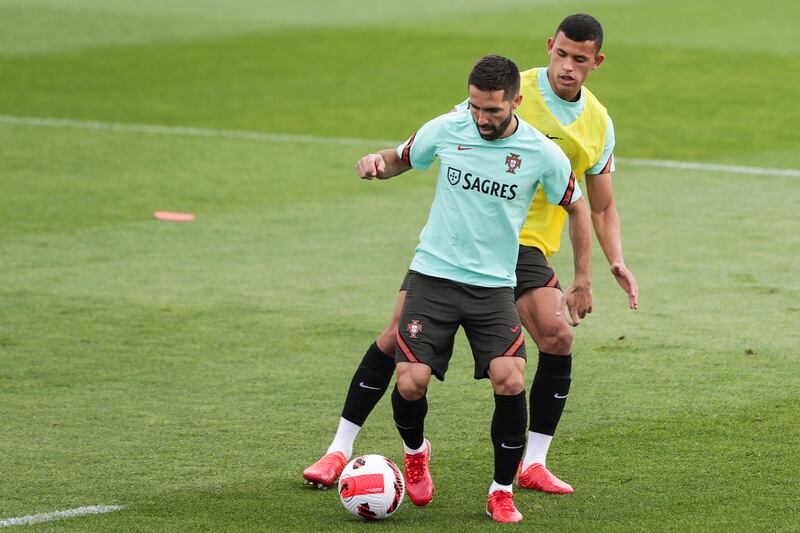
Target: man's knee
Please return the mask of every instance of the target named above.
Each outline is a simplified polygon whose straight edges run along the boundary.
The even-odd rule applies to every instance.
[[[502,396],[511,396],[520,394],[525,389],[524,375],[525,359],[516,357],[511,358],[503,357],[499,357],[492,360],[489,367],[489,375],[495,393]]]
[[[431,368],[423,364],[415,364],[403,362],[398,364],[397,371],[397,389],[401,397],[409,401],[417,400],[424,396],[427,388],[431,373]]]
[[[540,351],[558,355],[567,355],[571,352],[573,337],[571,329],[563,316],[566,311],[562,307],[562,293],[556,288],[540,288],[527,291],[520,296],[517,301],[517,308],[521,319],[526,328],[533,337]]]
[[[409,379],[402,379],[398,377],[397,384],[397,388],[399,393],[403,399],[410,401],[419,400],[425,393],[428,385]]]
[[[493,381],[493,387],[496,394],[503,396],[514,396],[519,394],[525,390],[524,375],[521,373],[514,373],[503,377],[499,380]]]
[[[566,355],[570,354],[572,350],[573,334],[568,324],[562,320],[557,320],[539,327],[539,350],[547,353],[559,355]]]

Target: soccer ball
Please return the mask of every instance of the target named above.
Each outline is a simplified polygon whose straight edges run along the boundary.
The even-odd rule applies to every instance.
[[[389,459],[381,455],[371,454],[357,457],[348,463],[341,474],[338,483],[339,496],[344,507],[353,514],[365,520],[381,520],[393,514],[398,508],[403,499],[405,492],[404,480],[397,466]]]

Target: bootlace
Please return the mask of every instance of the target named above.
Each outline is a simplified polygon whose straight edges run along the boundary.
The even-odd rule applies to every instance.
[[[405,466],[406,474],[410,481],[415,483],[420,481],[424,476],[427,459],[423,451],[417,454],[411,455],[405,457]]]
[[[505,511],[512,512],[516,510],[513,500],[512,494],[504,491],[496,491],[492,496],[496,507],[503,509]]]

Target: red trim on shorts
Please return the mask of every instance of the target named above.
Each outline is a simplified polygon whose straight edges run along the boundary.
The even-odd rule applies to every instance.
[[[558,279],[556,274],[554,273],[550,280],[548,282],[545,286],[548,287],[555,287],[558,283]]]
[[[503,355],[504,357],[509,356],[515,356],[519,349],[524,343],[524,334],[521,330],[518,337],[511,346]]]
[[[396,335],[396,338],[398,346],[409,361],[409,362],[418,363],[419,361],[414,355],[410,349],[404,341],[398,331]]]
[[[401,160],[408,165],[412,167],[410,160],[410,150],[413,143],[415,139],[416,131],[410,138],[407,143],[402,152],[401,156]]]
[[[571,172],[567,189],[558,205],[561,206],[565,206],[570,205],[573,195],[575,187],[575,183],[576,179],[574,172]]]
[[[611,172],[611,168],[613,160],[613,154],[611,154],[606,165],[603,169],[599,174],[602,174]]]

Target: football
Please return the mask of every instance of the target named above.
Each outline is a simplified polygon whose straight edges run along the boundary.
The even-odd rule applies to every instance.
[[[339,496],[344,507],[353,514],[365,520],[381,520],[395,513],[402,502],[405,492],[403,476],[397,466],[391,460],[381,455],[371,454],[356,457],[346,465],[340,476],[338,483]]]

